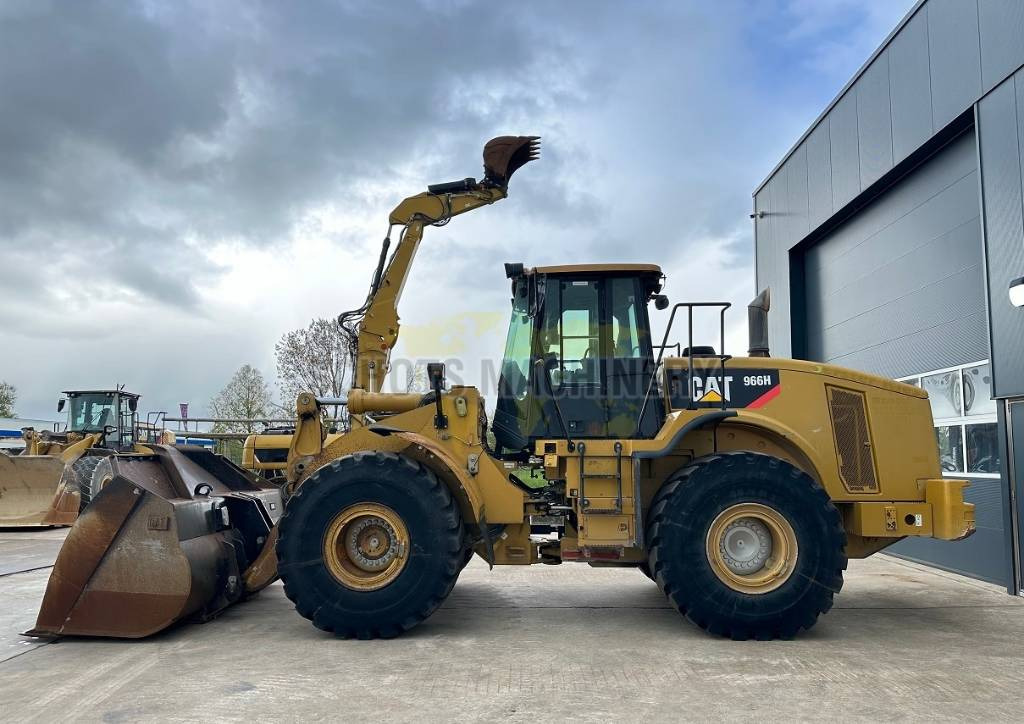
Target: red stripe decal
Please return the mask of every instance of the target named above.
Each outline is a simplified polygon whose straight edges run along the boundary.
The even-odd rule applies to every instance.
[[[753,408],[760,408],[780,394],[781,390],[781,384],[778,384],[767,391],[748,405],[747,406],[748,409]]]

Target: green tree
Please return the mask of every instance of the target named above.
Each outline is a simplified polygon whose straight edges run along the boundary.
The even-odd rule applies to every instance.
[[[0,417],[9,418],[18,417],[14,409],[14,405],[17,399],[17,391],[15,387],[4,381],[0,383]]]

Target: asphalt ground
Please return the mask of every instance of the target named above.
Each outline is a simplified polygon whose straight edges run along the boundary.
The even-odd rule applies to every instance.
[[[377,722],[474,721],[848,720],[968,720],[1019,719],[1024,678],[1024,600],[1008,596],[1003,589],[884,556],[851,562],[845,586],[832,611],[795,641],[734,642],[705,635],[673,611],[653,583],[633,569],[595,569],[579,564],[488,569],[480,560],[468,565],[447,603],[426,622],[398,640],[365,642],[339,640],[317,630],[293,610],[279,583],[207,624],[185,624],[145,640],[66,639],[50,644],[19,635],[32,626],[64,530],[0,532],[0,705],[5,721],[306,721],[322,719]]]

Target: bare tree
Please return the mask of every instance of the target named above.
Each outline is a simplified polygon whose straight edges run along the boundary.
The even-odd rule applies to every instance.
[[[14,405],[17,399],[17,391],[14,386],[6,382],[0,382],[0,417],[11,418],[18,416],[14,409]]]
[[[313,320],[308,327],[285,333],[275,346],[278,381],[283,403],[289,414],[294,414],[294,402],[300,392],[310,392],[319,397],[339,397],[346,393],[349,387],[351,341],[347,333],[341,329],[335,320],[319,318]]]
[[[251,433],[263,428],[259,420],[272,417],[274,407],[269,388],[261,372],[250,365],[245,365],[238,369],[228,383],[208,404],[212,417],[228,418],[245,420],[249,422],[218,423],[214,425],[213,432]]]
[[[406,392],[417,393],[424,393],[428,392],[430,388],[426,365],[426,362],[417,361],[411,365],[406,372],[405,387],[406,385]]]

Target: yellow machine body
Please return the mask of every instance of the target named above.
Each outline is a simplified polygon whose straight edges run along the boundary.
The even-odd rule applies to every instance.
[[[837,366],[768,357],[766,332],[767,290],[751,304],[751,357],[732,357],[692,343],[694,307],[721,307],[723,342],[725,303],[676,303],[661,346],[652,344],[648,305],[665,310],[661,268],[650,264],[561,265],[531,269],[505,264],[512,287],[512,317],[493,418],[476,387],[445,385],[443,364],[428,364],[429,394],[382,392],[399,332],[398,304],[425,227],[506,198],[509,177],[539,153],[536,136],[494,138],[484,148],[485,177],[435,185],[395,207],[366,302],[337,319],[352,340],[353,385],[347,396],[350,431],[328,435],[323,409],[340,401],[299,394],[293,434],[249,437],[244,466],[266,477],[284,476],[281,488],[200,450],[157,448],[152,455],[118,457],[112,480],[70,535],[58,558],[34,634],[143,636],[186,615],[207,616],[280,578],[299,612],[323,630],[358,638],[395,637],[428,617],[449,594],[462,568],[475,553],[491,565],[576,562],[641,568],[684,615],[710,632],[739,639],[791,637],[829,610],[849,557],[865,557],[908,535],[957,540],[974,532],[974,508],[963,500],[964,480],[943,478],[927,395],[917,388]],[[147,535],[197,563],[175,583],[155,573],[170,557],[145,560]],[[686,307],[691,317],[689,347],[663,360],[676,310]],[[144,626],[122,616],[114,627],[109,611],[139,609],[147,600],[155,607]],[[396,248],[389,249],[392,226],[402,228]],[[237,572],[213,581],[211,570]],[[104,612],[82,602],[103,600]]]

